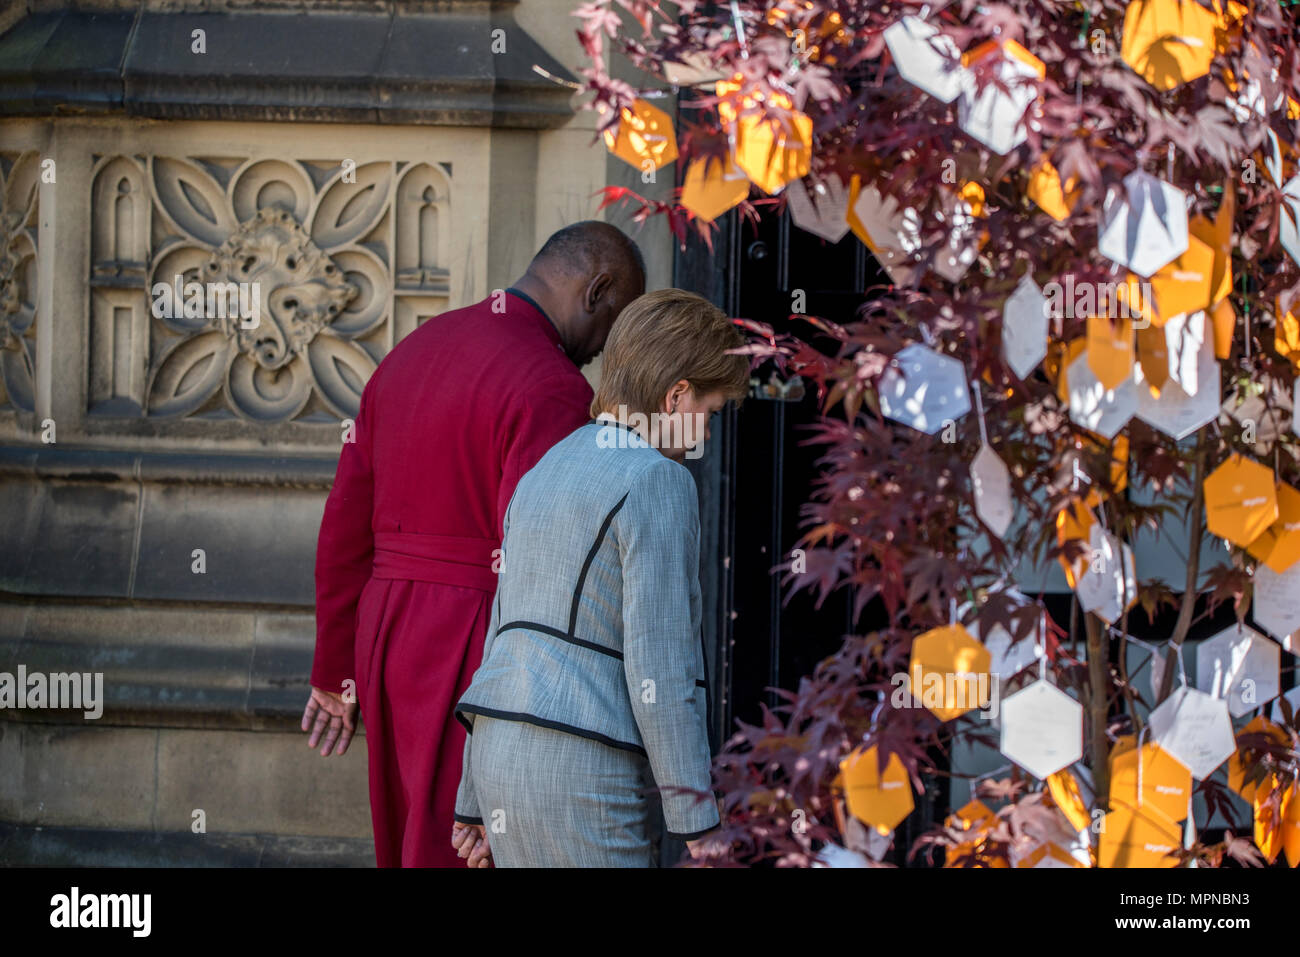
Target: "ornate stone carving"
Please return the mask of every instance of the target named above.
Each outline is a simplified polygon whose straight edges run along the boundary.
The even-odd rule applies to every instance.
[[[34,410],[35,331],[37,283],[37,222],[39,158],[35,150],[17,154],[0,152],[0,386],[0,404],[24,411]]]
[[[92,254],[91,413],[170,419],[241,418],[257,422],[324,422],[357,415],[361,390],[380,359],[414,324],[405,320],[413,308],[422,315],[445,307],[448,281],[445,221],[451,194],[448,173],[442,166],[389,162],[331,164],[273,159],[151,157],[105,157],[96,168]],[[136,197],[148,204],[143,216],[124,201]]]
[[[237,310],[223,309],[220,316],[208,316],[209,322],[236,340],[239,350],[267,370],[277,370],[299,356],[357,293],[357,287],[347,282],[335,264],[326,257],[288,211],[272,207],[260,209],[254,218],[243,224],[206,263],[203,273],[205,285],[253,286],[257,291],[256,313],[251,317],[237,315]],[[250,329],[249,317],[258,320]]]

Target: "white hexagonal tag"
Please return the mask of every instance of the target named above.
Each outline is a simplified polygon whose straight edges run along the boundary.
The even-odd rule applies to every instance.
[[[976,511],[979,517],[994,535],[1001,539],[1009,526],[1014,514],[1009,470],[988,444],[981,443],[981,447],[970,468]]]
[[[1281,703],[1285,699],[1291,705],[1292,715],[1300,714],[1300,687],[1296,687],[1277,698],[1273,703],[1270,709],[1270,720],[1280,723],[1284,720]]]
[[[1110,193],[1104,201],[1098,239],[1098,250],[1103,256],[1144,278],[1148,278],[1188,250],[1187,193],[1139,169],[1124,177],[1124,194]]]
[[[1183,387],[1173,382],[1168,382],[1157,397],[1152,396],[1138,364],[1135,374],[1138,384],[1137,417],[1179,441],[1216,419],[1222,408],[1220,369],[1214,354],[1212,341],[1200,345],[1197,376],[1198,388],[1195,395],[1189,395]]]
[[[919,343],[913,343],[898,352],[894,361],[880,377],[878,389],[881,411],[884,416],[929,434],[937,433],[948,420],[954,421],[970,411],[969,392],[962,364],[956,359],[939,353]]]
[[[1227,701],[1230,715],[1241,717],[1280,694],[1280,647],[1254,630],[1243,626],[1234,626],[1200,643],[1196,648],[1197,688]]]
[[[961,53],[952,38],[918,17],[906,16],[884,31],[884,38],[896,68],[903,79],[945,103],[951,102],[961,90],[966,71],[961,62]]]
[[[1137,379],[1133,374],[1112,390],[1106,389],[1093,372],[1087,361],[1087,352],[1085,349],[1067,369],[1067,382],[1069,394],[1069,413],[1073,421],[1107,438],[1113,438],[1136,413],[1138,401]]]
[[[1039,73],[1035,67],[1014,56],[996,52],[998,59],[993,68],[993,77],[982,90],[978,90],[973,70],[967,70],[958,101],[958,123],[962,130],[997,154],[1005,155],[1027,140],[1026,111],[1038,96]]]
[[[1169,379],[1181,386],[1186,395],[1195,395],[1199,387],[1199,373],[1202,364],[1201,359],[1206,344],[1205,327],[1206,314],[1202,311],[1178,315],[1169,319],[1164,326],[1168,359]]]
[[[1292,410],[1296,407],[1296,399],[1300,397],[1300,377],[1297,377],[1293,382],[1292,397]],[[1293,415],[1290,418],[1292,431],[1296,434],[1300,436],[1300,418]]]
[[[952,225],[946,244],[936,252],[932,268],[939,275],[951,282],[958,282],[978,256],[979,248],[975,233],[976,218],[968,201],[959,199],[947,212],[947,216]]]
[[[1276,134],[1266,126],[1266,131],[1269,142],[1269,147],[1264,156],[1265,166],[1271,177],[1279,187],[1284,185],[1283,180],[1284,170],[1279,140]]]
[[[1048,334],[1048,302],[1028,271],[1005,304],[1003,311],[1002,340],[1003,353],[1008,365],[1020,379],[1025,379],[1047,354]]]
[[[1300,264],[1300,176],[1296,176],[1282,185],[1282,198],[1278,237],[1281,244],[1294,261]],[[1280,174],[1281,166],[1279,156],[1278,170]],[[1270,132],[1276,145],[1276,136]],[[1278,180],[1276,172],[1273,179]]]
[[[1044,651],[1038,643],[1031,627],[1022,630],[1019,640],[1013,642],[1011,633],[1002,624],[996,624],[991,627],[986,637],[981,637],[981,625],[978,618],[964,626],[970,634],[982,643],[990,651],[989,675],[1005,679],[1012,677],[1038,660]],[[1030,599],[1014,587],[1007,587],[1006,593],[1016,599],[1018,604],[1025,605],[1031,604]],[[966,602],[959,611],[959,616],[969,609],[970,605]]]
[[[1255,623],[1275,637],[1288,652],[1295,653],[1292,636],[1300,627],[1300,563],[1293,565],[1286,571],[1278,574],[1261,562],[1256,567],[1254,573],[1254,595],[1252,611]]]
[[[1082,755],[1083,712],[1080,704],[1045,680],[1039,680],[1003,700],[1001,708],[1001,733],[1000,750],[1008,758],[1038,778],[1044,778],[1078,761]]]
[[[1149,717],[1151,740],[1188,768],[1196,779],[1203,779],[1211,774],[1237,750],[1227,702],[1190,687],[1184,686],[1177,689],[1162,704],[1152,711]]]
[[[870,239],[868,246],[893,283],[902,286],[910,285],[914,277],[922,245],[920,216],[913,207],[901,208],[894,196],[882,194],[874,185],[864,185],[859,189],[853,212]]]
[[[801,179],[793,180],[787,184],[786,195],[792,221],[798,228],[834,243],[843,238],[850,229],[846,216],[849,193],[837,175],[831,174],[817,181]]]
[[[1085,570],[1079,579],[1076,593],[1083,611],[1095,613],[1108,623],[1114,623],[1137,598],[1134,555],[1130,547],[1121,543],[1117,537],[1094,524],[1090,531],[1090,551],[1085,557]]]

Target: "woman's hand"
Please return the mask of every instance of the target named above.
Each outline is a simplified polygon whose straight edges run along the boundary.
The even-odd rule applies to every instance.
[[[716,838],[718,831],[716,830],[698,839],[685,842],[690,855],[693,860],[700,860],[721,853],[722,849],[721,845]]]
[[[469,825],[454,821],[451,841],[461,858],[467,858],[467,866],[471,868],[489,866],[491,859],[490,848],[483,825]]]

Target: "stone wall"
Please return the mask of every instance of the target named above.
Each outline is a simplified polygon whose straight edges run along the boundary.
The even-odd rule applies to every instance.
[[[313,640],[313,567],[316,532],[345,430],[368,375],[394,344],[431,315],[477,300],[517,278],[542,240],[565,222],[598,217],[596,189],[637,175],[592,142],[592,116],[571,114],[533,93],[481,114],[440,108],[437,89],[405,112],[366,122],[319,94],[307,121],[273,110],[242,86],[243,116],[222,105],[220,75],[202,74],[185,110],[148,107],[171,99],[166,56],[152,49],[151,69],[93,89],[102,108],[58,109],[14,94],[13,31],[32,28],[29,17],[0,38],[0,227],[0,671],[104,673],[104,715],[44,709],[0,710],[0,863],[369,863],[372,859],[363,738],[341,759],[316,757],[296,728],[306,696]],[[528,16],[541,34],[526,55],[547,48],[575,63],[567,3],[539,0]],[[669,284],[671,246],[660,230],[639,235],[655,287]],[[99,4],[157,19],[154,29],[184,31],[185,4]],[[482,39],[501,16],[498,4],[442,4],[457,14],[455,38],[479,36],[463,19],[479,9]],[[45,35],[94,26],[60,11],[86,5],[32,4]],[[228,290],[242,291],[261,317],[255,326],[219,299]],[[405,4],[347,4],[367,16],[402,15]],[[203,309],[185,309],[186,283],[203,284]],[[86,85],[43,80],[65,102]],[[230,27],[229,12],[205,22],[211,39]],[[438,5],[410,4],[435,19]],[[207,833],[191,830],[200,809]],[[298,4],[304,17],[325,5]]]

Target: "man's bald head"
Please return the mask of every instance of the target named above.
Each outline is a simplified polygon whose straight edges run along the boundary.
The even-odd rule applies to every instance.
[[[598,355],[618,314],[633,300],[645,292],[646,275],[644,259],[636,243],[615,226],[600,221],[588,220],[564,227],[552,235],[534,257],[523,277],[515,285],[538,301],[559,331],[565,352],[580,367]]]
[[[643,288],[646,276],[644,259],[638,245],[615,226],[601,221],[587,220],[567,226],[553,233],[534,257],[527,271],[556,272],[570,276],[591,276],[603,270],[638,277]]]

